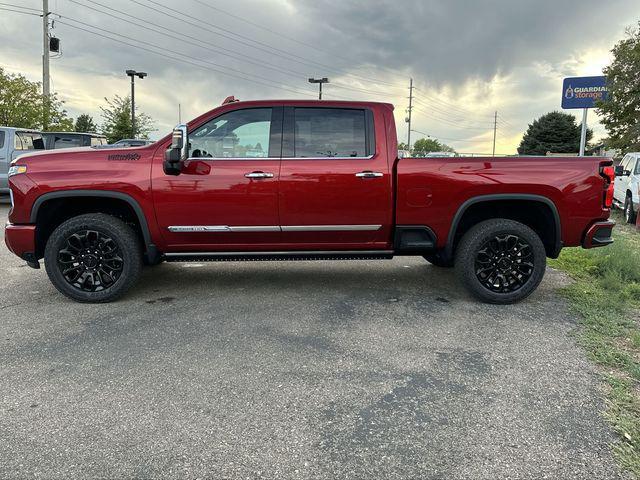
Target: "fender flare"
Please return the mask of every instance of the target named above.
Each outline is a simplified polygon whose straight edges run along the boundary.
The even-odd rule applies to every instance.
[[[489,194],[472,197],[463,202],[454,215],[449,232],[445,249],[445,253],[447,257],[451,258],[453,254],[453,246],[457,229],[461,219],[468,208],[475,204],[494,201],[509,200],[522,200],[538,202],[546,205],[551,211],[554,218],[555,226],[555,239],[553,251],[549,253],[551,258],[557,258],[562,248],[562,236],[560,215],[554,202],[549,198],[545,196],[533,194]]]
[[[30,223],[36,224],[39,209],[46,201],[59,198],[78,197],[94,197],[111,198],[125,201],[126,203],[130,205],[139,221],[146,249],[149,253],[154,252],[156,248],[152,241],[150,232],[146,218],[142,209],[137,201],[129,195],[121,192],[102,190],[64,190],[46,193],[38,197],[33,204],[30,215]]]

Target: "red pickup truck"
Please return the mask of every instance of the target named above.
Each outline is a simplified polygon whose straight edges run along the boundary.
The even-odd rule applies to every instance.
[[[231,96],[223,105],[174,130],[172,134],[149,146],[121,149],[94,147],[48,151],[19,156],[12,164],[8,175],[13,202],[4,236],[9,249],[36,269],[41,258],[55,287],[66,296],[81,302],[108,302],[122,295],[136,282],[144,265],[163,261],[381,259],[417,254],[438,267],[455,267],[462,283],[481,301],[510,304],[527,296],[538,286],[545,272],[546,257],[556,258],[564,246],[596,247],[609,244],[614,223],[609,220],[615,170],[606,158],[541,158],[496,157],[398,158],[393,105],[369,102],[306,101],[235,101]]]

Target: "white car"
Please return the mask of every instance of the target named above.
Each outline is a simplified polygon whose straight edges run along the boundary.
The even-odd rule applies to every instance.
[[[640,185],[640,152],[626,154],[620,164],[616,169],[616,176],[614,186],[614,202],[618,207],[623,208],[625,219],[627,223],[635,223],[640,201],[640,195],[638,189]]]

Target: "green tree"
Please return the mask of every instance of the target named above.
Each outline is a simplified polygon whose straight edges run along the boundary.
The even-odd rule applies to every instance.
[[[77,117],[75,124],[75,131],[78,132],[92,132],[92,133],[97,131],[97,127],[93,119],[90,115],[86,114],[82,114]]]
[[[51,95],[48,102],[43,102],[40,83],[30,81],[22,75],[6,73],[4,69],[0,67],[0,125],[11,126],[21,128],[41,129],[64,131],[73,129],[73,122],[63,107],[63,102],[59,100],[55,94]]]
[[[637,27],[628,29],[626,38],[617,43],[612,50],[613,59],[610,65],[604,68],[603,72],[607,78],[609,95],[607,100],[598,102],[597,111],[603,117],[602,122],[609,135],[609,146],[624,151],[636,151],[640,149],[640,124],[639,120],[640,104],[640,85],[637,81],[640,77],[640,21]]]
[[[548,152],[561,153],[575,153],[579,152],[581,133],[581,126],[577,124],[574,116],[563,112],[553,111],[542,116],[538,119],[534,120],[529,126],[518,148],[519,154],[526,155],[544,155]],[[587,128],[587,142],[591,139],[593,132]]]
[[[412,151],[412,155],[417,156],[423,156],[431,152],[456,152],[453,148],[441,142],[436,139],[428,138],[421,138],[414,143]]]
[[[136,131],[132,133],[131,114],[131,104],[130,97],[121,97],[117,95],[111,100],[105,97],[107,106],[101,107],[102,115],[104,121],[102,127],[103,133],[107,138],[110,143],[126,138],[148,138],[148,134],[154,130],[154,122],[147,114],[138,112],[136,107]]]

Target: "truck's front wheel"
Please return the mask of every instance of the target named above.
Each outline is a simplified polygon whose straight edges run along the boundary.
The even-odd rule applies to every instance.
[[[109,215],[97,213],[81,215],[67,220],[56,228],[47,241],[44,255],[45,267],[50,280],[59,291],[71,299],[81,302],[103,303],[112,301],[123,295],[137,280],[142,270],[142,255],[140,243],[133,229],[119,219]]]
[[[455,266],[458,277],[474,296],[485,302],[499,304],[507,304],[514,303],[525,298],[535,290],[544,276],[546,265],[546,252],[540,237],[529,227],[516,221],[505,219],[492,219],[480,223],[471,228],[462,238],[456,252]]]

